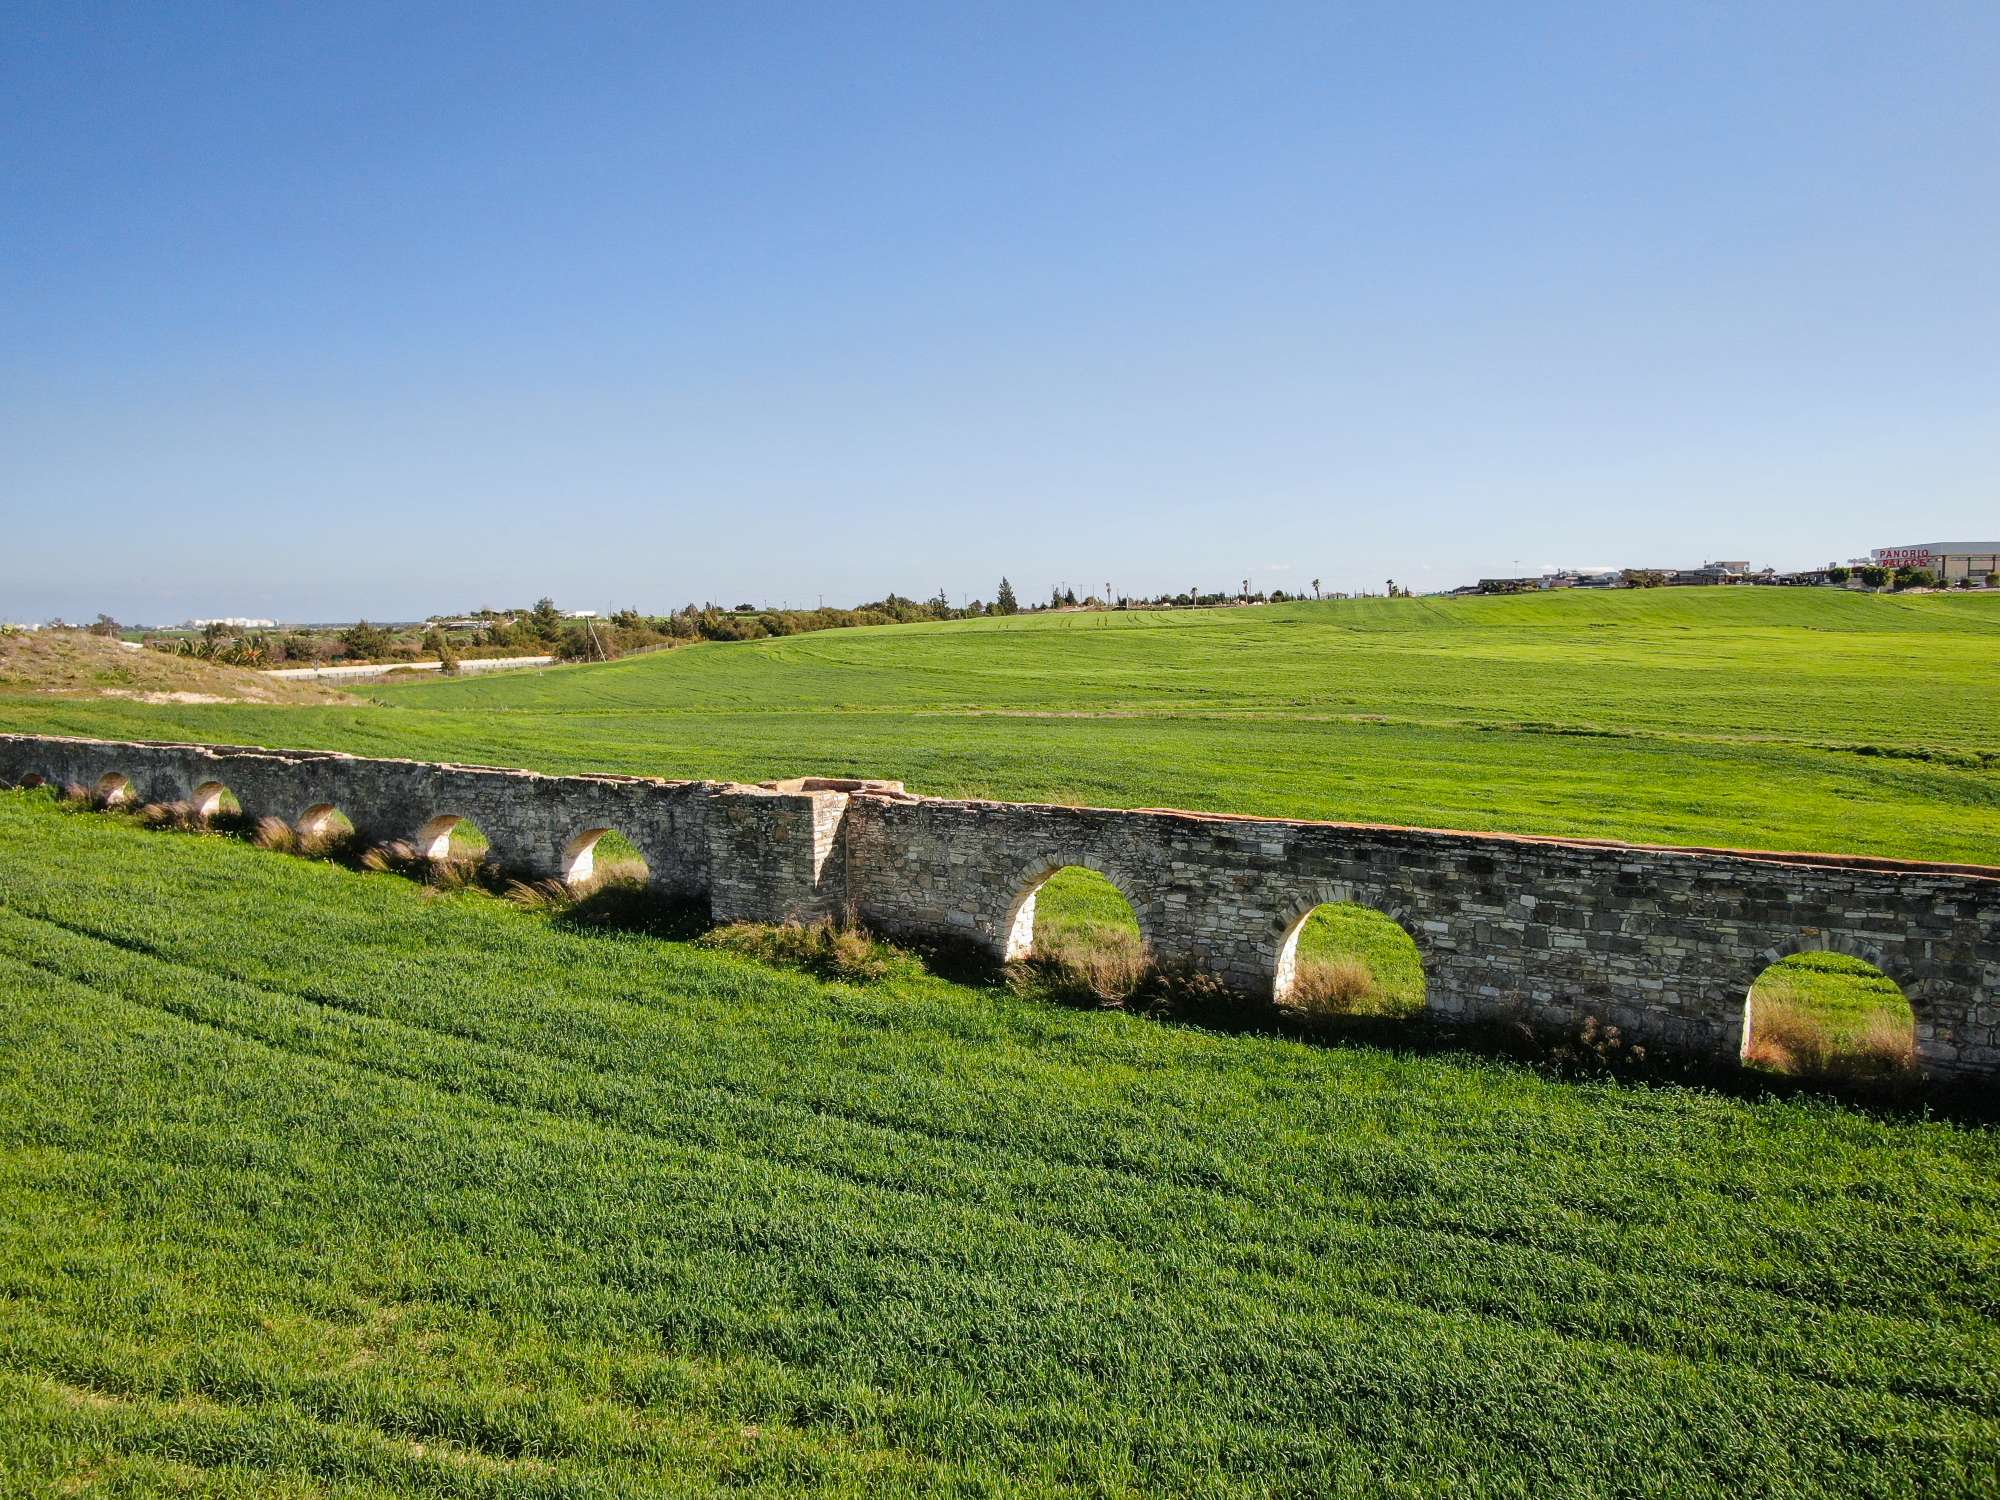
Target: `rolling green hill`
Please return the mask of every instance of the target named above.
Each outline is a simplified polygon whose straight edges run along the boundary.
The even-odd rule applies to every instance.
[[[681,942],[573,927],[476,892],[455,893],[55,806],[46,793],[0,793],[0,1493],[10,1496],[664,1496],[1989,1495],[2000,1456],[2000,1150],[1990,1130],[1679,1088],[1555,1082],[1501,1062],[1212,1034],[901,973],[873,985],[828,984]]]
[[[1362,600],[1211,611],[1070,614],[829,632],[762,642],[700,646],[607,664],[374,689],[347,707],[315,708],[55,702],[0,695],[0,727],[129,736],[213,739],[530,766],[756,780],[805,773],[899,776],[924,793],[1147,806],[2000,862],[2000,595],[1873,596],[1826,590],[1731,589],[1587,592],[1465,600]]]

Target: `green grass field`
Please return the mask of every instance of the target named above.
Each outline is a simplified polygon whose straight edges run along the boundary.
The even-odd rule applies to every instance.
[[[1214,1034],[909,974],[868,985],[828,984],[683,942],[579,928],[498,900],[57,808],[44,793],[0,793],[0,1494],[552,1497],[664,1495],[1992,1495],[2000,1461],[2000,1143],[1989,1129],[1676,1087],[1560,1082],[1496,1061]]]
[[[922,793],[1226,811],[2000,863],[2000,594],[1870,596],[1827,590],[1726,589],[1595,592],[1469,600],[1365,600],[1198,612],[1074,614],[832,632],[755,643],[708,645],[595,666],[370,688],[371,698],[331,709],[0,698],[0,728],[155,738],[197,738],[575,770],[754,779],[817,773],[901,777]]]

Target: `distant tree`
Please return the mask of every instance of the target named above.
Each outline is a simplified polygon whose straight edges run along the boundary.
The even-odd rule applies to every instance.
[[[1623,580],[1627,587],[1636,588],[1656,588],[1665,585],[1665,574],[1658,569],[1628,569],[1622,574]]]
[[[2000,588],[2000,572],[1991,572],[1986,575],[1985,582],[1985,586],[1989,588]]]
[[[338,638],[346,656],[358,659],[376,659],[388,655],[394,643],[388,632],[363,619],[340,633]]]
[[[1893,586],[1896,590],[1931,587],[1937,583],[1936,574],[1930,569],[1918,567],[1900,567],[1895,571]]]
[[[1321,580],[1317,577],[1310,581],[1312,587],[1315,599],[1321,598]]]
[[[519,622],[520,626],[547,645],[554,646],[561,642],[563,619],[552,598],[543,596]]]
[[[1857,575],[1865,586],[1872,588],[1881,588],[1890,581],[1890,571],[1882,566],[1868,565],[1858,568]]]
[[[88,629],[88,633],[96,636],[115,637],[121,634],[123,627],[110,615],[99,612],[95,622]]]
[[[1830,583],[1844,585],[1850,578],[1850,570],[1844,566],[1830,566],[1826,571],[1825,576]]]
[[[1062,592],[1060,602],[1067,607],[1075,607],[1078,603],[1078,599],[1073,589],[1065,587]]]
[[[993,607],[993,613],[997,615],[1010,616],[1016,614],[1019,608],[1015,592],[1009,580],[1004,575],[1000,582]]]
[[[434,657],[439,661],[441,673],[445,675],[457,675],[461,667],[461,658],[458,649],[441,629],[433,628],[424,635],[422,649],[425,655]]]

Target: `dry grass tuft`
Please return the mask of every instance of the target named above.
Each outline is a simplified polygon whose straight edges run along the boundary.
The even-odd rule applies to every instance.
[[[201,831],[207,828],[207,820],[200,815],[192,802],[176,801],[168,804],[148,803],[137,809],[135,816],[141,823],[150,828],[178,831]]]
[[[1008,966],[1009,979],[1016,989],[1119,1007],[1139,996],[1157,972],[1152,956],[1138,933],[1116,929],[1066,930],[1048,934],[1038,933],[1028,956]]]
[[[570,886],[562,880],[550,878],[528,882],[516,879],[508,881],[502,893],[508,901],[525,909],[549,912],[563,911],[573,906],[578,898]]]
[[[1344,955],[1328,959],[1303,959],[1298,962],[1292,986],[1284,1002],[1286,1007],[1311,1016],[1343,1016],[1373,1013],[1379,1000],[1379,989],[1374,973],[1366,961],[1358,956]]]
[[[1751,1065],[1794,1076],[1832,1082],[1889,1081],[1915,1074],[1914,1039],[1909,1025],[1894,1014],[1880,1011],[1867,1017],[1859,1031],[1844,1037],[1834,1034],[1814,1006],[1787,981],[1768,978],[1758,985],[1751,1007],[1751,1036],[1744,1060]]]
[[[358,836],[351,828],[332,827],[295,835],[294,852],[303,857],[321,859],[358,866],[365,852]]]
[[[580,899],[608,888],[627,886],[645,887],[650,881],[650,870],[641,858],[599,858],[591,875],[583,881],[571,882],[571,889]]]
[[[297,852],[300,841],[296,830],[282,819],[270,816],[258,818],[251,832],[251,841],[261,848],[282,852]]]
[[[914,973],[919,966],[913,957],[852,923],[839,924],[823,919],[809,923],[789,922],[781,924],[733,923],[714,929],[699,940],[702,946],[723,950],[768,963],[800,969],[822,977],[864,983],[903,973]]]
[[[360,856],[359,867],[372,872],[392,873],[418,881],[431,889],[447,891],[473,889],[501,892],[506,886],[496,866],[484,860],[468,856],[430,857],[407,841],[397,840],[375,845]]]

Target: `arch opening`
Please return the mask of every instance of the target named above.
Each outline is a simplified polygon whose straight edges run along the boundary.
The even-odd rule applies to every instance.
[[[491,849],[490,841],[476,822],[462,815],[442,814],[428,819],[417,834],[416,847],[419,855],[434,862],[477,863],[486,859]]]
[[[320,803],[307,808],[295,825],[298,852],[308,854],[334,853],[346,845],[352,845],[356,838],[356,829],[351,820],[334,803]]]
[[[98,805],[106,808],[127,803],[133,799],[134,791],[130,778],[122,772],[105,772],[95,783],[94,798]]]
[[[18,784],[19,788],[25,790],[40,788],[46,785],[46,779],[41,773],[29,772],[21,778]]]
[[[221,817],[241,818],[243,811],[240,801],[226,785],[219,781],[207,781],[195,787],[189,800],[193,815],[198,819],[209,820]]]
[[[1757,1071],[1829,1081],[1894,1080],[1916,1072],[1915,1014],[1903,989],[1876,965],[1860,957],[1827,950],[1808,950],[1771,963],[1754,981],[1746,997],[1741,1055],[1744,1066]]]
[[[651,882],[650,868],[641,850],[629,839],[609,826],[581,831],[565,845],[562,860],[562,878],[575,892],[584,893],[610,886],[645,886]]]
[[[1317,1018],[1348,1017],[1406,1019],[1423,1013],[1428,996],[1422,953],[1412,936],[1395,918],[1379,910],[1355,903],[1335,901],[1318,904],[1297,917],[1288,927],[1278,950],[1273,999],[1282,1008]]]
[[[1005,957],[1008,963],[1025,966],[1054,991],[1113,1004],[1130,998],[1152,973],[1152,959],[1132,902],[1116,884],[1099,871],[1080,865],[1058,865],[1038,873],[1016,897],[1007,915]]]

